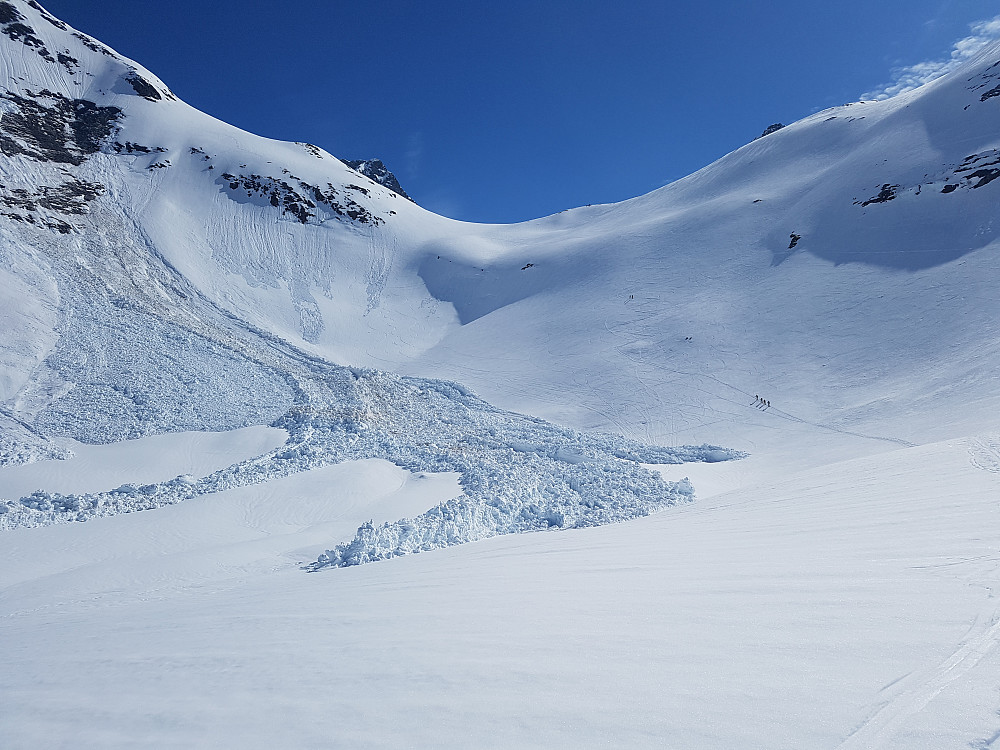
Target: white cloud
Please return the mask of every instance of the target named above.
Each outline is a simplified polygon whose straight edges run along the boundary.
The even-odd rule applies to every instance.
[[[865,100],[883,100],[917,88],[946,74],[973,56],[988,45],[1000,38],[1000,15],[990,19],[970,24],[970,35],[957,41],[954,45],[949,58],[941,60],[926,61],[894,70],[892,83],[863,94],[861,98]]]

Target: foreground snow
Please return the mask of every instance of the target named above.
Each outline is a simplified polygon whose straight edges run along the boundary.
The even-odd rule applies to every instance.
[[[987,747],[998,731],[1000,605],[992,594],[1000,567],[999,478],[995,439],[978,437],[901,450],[771,480],[623,524],[559,533],[514,536],[358,568],[303,574],[298,567],[315,556],[338,522],[344,529],[364,518],[388,519],[405,508],[378,506],[399,480],[368,462],[329,468],[326,483],[354,501],[348,519],[319,493],[306,497],[292,484],[249,497],[249,488],[158,510],[90,523],[8,531],[0,556],[0,637],[5,645],[5,669],[0,672],[0,733],[8,747],[126,748],[144,744],[160,747],[468,747],[901,748]],[[410,477],[408,486],[437,479]]]

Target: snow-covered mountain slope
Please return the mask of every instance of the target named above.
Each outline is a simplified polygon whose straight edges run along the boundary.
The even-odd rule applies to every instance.
[[[998,237],[1000,98],[987,95],[1000,79],[996,46],[955,75],[888,102],[856,104],[823,112],[759,139],[690,177],[624,204],[580,209],[515,227],[481,231],[475,241],[445,239],[419,268],[432,294],[453,302],[464,325],[450,329],[440,342],[403,367],[414,372],[447,372],[496,402],[579,426],[612,429],[652,441],[689,441],[721,431],[731,443],[758,454],[781,455],[785,466],[802,466],[797,444],[822,438],[841,457],[991,428],[998,405],[995,382],[1000,305],[990,283],[998,275]],[[753,408],[756,394],[773,405],[764,415]]]
[[[825,433],[841,457],[987,429],[996,403],[989,362],[996,362],[997,301],[984,280],[994,278],[997,193],[1000,51],[989,48],[959,72],[900,98],[824,111],[755,141],[686,179],[620,205],[589,207],[515,226],[469,225],[437,217],[358,175],[317,147],[258,139],[190,109],[141,66],[92,48],[27,5],[16,5],[48,52],[78,58],[82,67],[49,62],[37,47],[2,38],[21,54],[6,57],[7,73],[22,101],[58,110],[64,99],[27,96],[47,89],[70,101],[94,101],[96,110],[122,109],[104,147],[79,166],[21,158],[8,160],[7,190],[37,194],[34,212],[10,209],[41,222],[97,226],[147,259],[150,254],[220,310],[332,362],[457,380],[497,404],[583,429],[603,429],[653,443],[721,441],[802,466],[787,447]],[[3,375],[18,414],[38,409],[41,378],[29,376],[57,339],[56,293],[48,270],[18,257],[24,267],[6,288],[40,287],[36,303],[4,306],[17,320]],[[91,210],[85,217],[51,212],[42,192],[85,190],[76,183],[103,185],[101,194],[73,199]],[[132,280],[116,281],[122,262],[97,274],[130,300]],[[33,226],[14,226],[20,246],[46,241]],[[52,169],[73,169],[73,188],[61,182]],[[755,408],[756,394],[773,404],[765,414]],[[28,105],[7,98],[15,117]],[[73,132],[90,131],[74,119]]]
[[[666,483],[638,462],[721,461],[741,454],[712,446],[655,449],[617,435],[584,434],[492,407],[450,382],[337,366],[290,346],[318,339],[329,326],[341,328],[379,305],[386,276],[375,278],[371,253],[391,246],[407,227],[449,225],[309,144],[285,144],[254,137],[199,113],[181,102],[151,73],[58,22],[32,3],[1,3],[6,71],[0,134],[4,214],[1,226],[10,279],[3,308],[11,323],[4,368],[7,462],[60,456],[67,438],[98,444],[184,430],[227,430],[270,423],[288,432],[284,445],[197,478],[181,472],[168,479],[66,493],[44,486],[25,498],[6,491],[0,474],[0,527],[30,526],[158,507],[351,459],[384,458],[413,471],[461,472],[463,492],[413,519],[378,528],[363,527],[357,540],[323,557],[324,563],[350,564],[517,531],[588,526],[636,517],[692,497],[688,483]],[[397,317],[428,298],[416,274],[407,293],[392,293]],[[341,315],[322,310],[313,294],[351,312]]]
[[[897,747],[988,747],[997,739],[996,516],[1000,473],[996,208],[1000,199],[1000,48],[992,47],[949,76],[899,98],[826,110],[754,141],[686,179],[622,204],[581,208],[515,226],[471,225],[435,216],[313,146],[264,140],[206,116],[178,100],[154,74],[23,0],[0,2],[0,549],[0,636],[10,656],[0,678],[0,742],[14,747],[369,746]],[[569,527],[573,533],[512,536],[348,570],[321,570],[513,532]]]

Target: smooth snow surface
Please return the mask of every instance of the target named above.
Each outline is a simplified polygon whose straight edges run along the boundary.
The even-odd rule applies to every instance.
[[[739,462],[725,462],[706,464],[665,465],[651,464],[645,467],[656,472],[667,481],[675,482],[687,479],[694,485],[696,500],[703,500],[728,491],[747,488],[756,484],[768,475],[766,468],[758,468],[761,462],[752,457]]]
[[[21,498],[39,489],[66,494],[76,494],[105,491],[127,484],[143,484],[163,482],[184,474],[199,479],[238,462],[264,454],[285,443],[288,435],[283,430],[258,426],[222,433],[190,432],[159,435],[108,445],[90,445],[70,440],[65,445],[74,455],[70,459],[41,461],[31,464],[0,467],[0,498]]]

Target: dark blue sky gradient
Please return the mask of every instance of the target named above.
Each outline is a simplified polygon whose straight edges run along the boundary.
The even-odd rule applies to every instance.
[[[148,67],[187,102],[243,129],[274,138],[312,142],[343,158],[382,158],[420,205],[446,215],[471,221],[510,222],[534,218],[579,205],[616,201],[640,195],[692,172],[752,139],[773,121],[788,123],[823,108],[850,101],[890,80],[893,67],[947,57],[953,42],[969,33],[969,23],[1000,13],[999,4],[980,0],[890,0],[826,3],[703,0],[699,3],[509,0],[485,3],[388,0],[361,2],[179,0],[156,4],[132,0],[42,0],[49,11]]]

